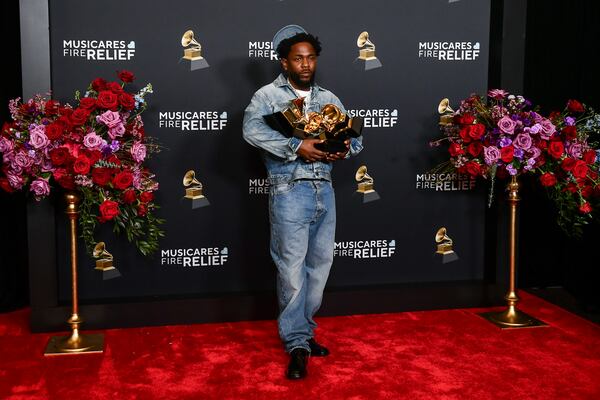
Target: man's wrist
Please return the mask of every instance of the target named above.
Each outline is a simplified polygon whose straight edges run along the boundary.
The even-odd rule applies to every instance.
[[[300,139],[296,137],[293,137],[289,139],[288,145],[293,152],[293,153],[297,153],[298,150],[302,144],[302,139]]]

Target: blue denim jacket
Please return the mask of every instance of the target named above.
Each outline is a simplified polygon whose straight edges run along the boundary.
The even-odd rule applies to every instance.
[[[296,98],[296,94],[284,75],[280,74],[274,81],[258,90],[254,95],[245,111],[243,122],[243,138],[253,146],[259,148],[268,173],[270,185],[284,184],[297,179],[322,179],[331,181],[331,175],[332,163],[317,161],[309,164],[297,156],[296,152],[299,148],[302,141],[296,137],[288,138],[268,126],[262,116],[285,110],[289,105],[290,101]],[[329,103],[337,105],[344,113],[345,110],[339,99],[331,92],[314,84],[311,88],[309,103],[307,108],[308,112],[314,111],[319,112],[324,105]],[[362,136],[351,140],[350,155],[357,155],[362,149]]]

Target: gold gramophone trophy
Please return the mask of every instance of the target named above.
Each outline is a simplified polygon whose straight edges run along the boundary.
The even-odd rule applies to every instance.
[[[453,124],[454,110],[450,107],[448,98],[443,98],[440,102],[438,106],[438,113],[440,114],[440,118],[439,125],[445,126]]]
[[[357,188],[356,193],[359,193],[362,197],[362,202],[365,203],[373,201],[380,199],[380,197],[374,189],[374,181],[372,177],[367,173],[367,167],[364,165],[359,168],[355,174],[355,179],[357,183]]]
[[[98,242],[94,248],[93,253],[93,257],[97,259],[95,265],[96,270],[102,271],[102,276],[103,280],[113,279],[121,276],[120,272],[114,267],[112,254],[107,251],[106,247],[104,242]]]
[[[190,71],[192,71],[209,67],[209,65],[206,60],[202,57],[201,52],[201,44],[195,40],[194,36],[194,32],[191,30],[187,30],[184,34],[181,40],[181,43],[184,48],[184,55],[179,62],[185,62],[189,64]]]
[[[365,71],[378,68],[382,66],[382,64],[376,56],[375,53],[375,46],[369,39],[369,34],[366,30],[358,36],[357,41],[357,45],[359,48],[359,55],[355,62],[359,64]]]
[[[194,209],[210,205],[209,201],[203,194],[203,187],[202,183],[195,178],[195,170],[190,170],[185,173],[183,180],[183,185],[186,187],[185,192],[185,198],[191,200],[192,202],[191,208]]]
[[[437,248],[436,255],[441,255],[441,260],[443,264],[458,260],[459,258],[453,250],[453,242],[451,238],[447,234],[446,228],[442,226],[437,232],[435,236],[435,240],[437,244]]]

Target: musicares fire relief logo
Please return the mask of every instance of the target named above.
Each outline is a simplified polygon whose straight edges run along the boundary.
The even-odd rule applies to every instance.
[[[418,42],[418,58],[433,59],[440,61],[474,61],[479,57],[481,46],[479,42]]]
[[[445,191],[461,191],[472,190],[475,186],[476,180],[469,175],[465,175],[456,173],[425,173],[416,175],[416,189],[424,190]]]
[[[100,61],[129,61],[135,56],[136,44],[133,40],[128,41],[122,40],[63,40],[63,57],[79,57],[87,60]]]
[[[363,120],[363,127],[368,128],[391,128],[397,125],[398,121],[398,109],[348,109],[347,114],[351,117],[361,117]]]
[[[159,128],[177,129],[184,133],[209,132],[221,131],[227,126],[228,116],[226,111],[218,112],[220,111],[159,111]]]
[[[249,195],[256,195],[269,194],[269,190],[270,186],[268,178],[253,178],[255,179],[249,178]]]
[[[273,49],[273,45],[272,41],[249,41],[248,44],[248,58],[263,58],[271,60],[278,60],[278,57],[276,53],[275,49]]]
[[[169,249],[163,250],[161,248],[161,265],[167,266],[190,267],[211,267],[222,266],[228,261],[229,251],[227,247],[210,247],[206,248]]]
[[[359,240],[357,241],[349,241],[335,242],[334,251],[334,256],[343,257],[351,257],[355,259],[387,258],[392,257],[395,252],[396,246],[396,240]]]

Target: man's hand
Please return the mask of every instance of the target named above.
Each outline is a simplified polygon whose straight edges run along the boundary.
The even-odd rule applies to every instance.
[[[327,154],[324,152],[314,147],[316,143],[321,143],[324,141],[320,139],[303,139],[301,144],[296,153],[307,162],[314,162],[320,160],[324,160]]]

